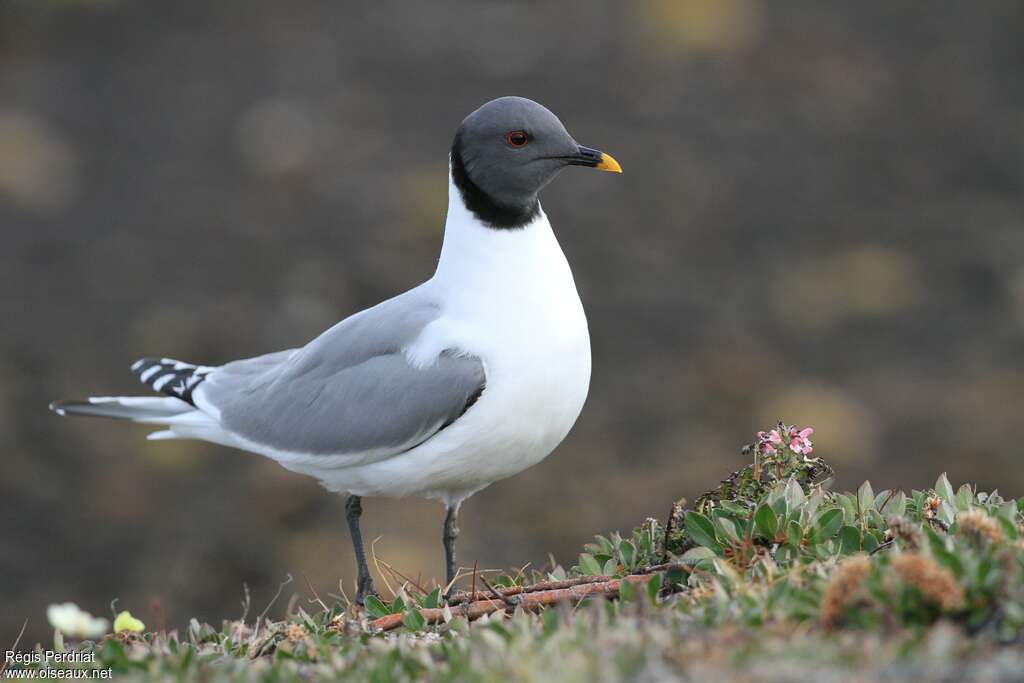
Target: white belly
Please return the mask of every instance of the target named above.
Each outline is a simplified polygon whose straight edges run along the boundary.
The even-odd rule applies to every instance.
[[[495,481],[514,475],[544,459],[565,438],[581,412],[589,387],[591,360],[586,322],[577,298],[575,313],[546,333],[527,340],[512,335],[496,348],[474,351],[485,363],[488,384],[479,399],[462,417],[420,446],[398,456],[363,466],[306,472],[320,478],[329,489],[365,496],[424,496],[450,500],[461,499]]]
[[[473,232],[460,235],[457,254],[447,261],[444,251],[436,277],[426,284],[444,302],[442,318],[429,326],[406,354],[413,362],[430,363],[442,349],[456,348],[480,358],[486,369],[487,387],[474,405],[459,419],[420,446],[395,457],[356,467],[306,472],[320,478],[329,489],[367,496],[428,496],[455,502],[495,481],[511,476],[541,461],[565,438],[581,411],[588,392],[591,369],[590,345],[586,319],[567,263],[542,213],[538,223],[523,231],[495,231],[471,225]],[[454,227],[449,214],[445,250]]]

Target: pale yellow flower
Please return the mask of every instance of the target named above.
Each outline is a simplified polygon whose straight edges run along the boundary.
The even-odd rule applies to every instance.
[[[144,623],[131,615],[129,611],[126,610],[119,613],[115,619],[113,628],[115,632],[142,632],[145,628]]]

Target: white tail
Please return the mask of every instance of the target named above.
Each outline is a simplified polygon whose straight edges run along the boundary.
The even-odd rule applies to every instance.
[[[56,401],[49,406],[52,411],[62,416],[72,415],[93,416],[132,420],[136,422],[154,424],[167,424],[172,423],[185,414],[196,411],[194,406],[180,399],[169,397],[91,397],[84,401]]]

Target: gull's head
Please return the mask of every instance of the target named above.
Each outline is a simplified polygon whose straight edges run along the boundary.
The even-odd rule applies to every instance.
[[[539,211],[538,193],[564,167],[574,165],[621,173],[621,167],[610,155],[581,145],[570,135],[556,115],[541,105],[527,98],[508,96],[490,101],[466,117],[456,133],[451,152],[452,180],[460,192],[465,206],[487,225],[497,228],[519,228],[532,221]]]

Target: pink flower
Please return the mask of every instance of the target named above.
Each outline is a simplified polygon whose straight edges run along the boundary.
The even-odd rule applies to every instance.
[[[789,431],[790,441],[789,447],[794,453],[806,455],[810,454],[813,450],[813,444],[810,438],[814,431],[810,426],[799,431],[794,428]]]
[[[774,429],[767,433],[763,431],[757,432],[757,437],[764,453],[770,455],[774,455],[777,451],[776,446],[782,444],[782,437],[778,430]]]

